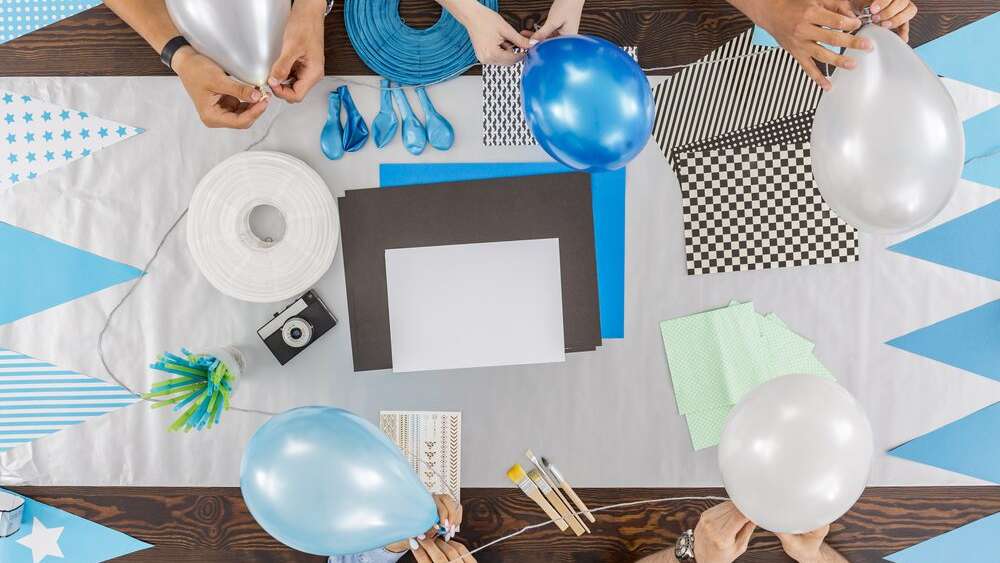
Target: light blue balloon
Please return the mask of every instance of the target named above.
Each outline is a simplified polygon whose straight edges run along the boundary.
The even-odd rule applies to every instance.
[[[371,423],[347,411],[335,408],[314,406],[294,409],[272,418],[253,435],[244,453],[241,469],[241,491],[251,514],[269,534],[290,547],[308,553],[325,556],[345,555],[363,552],[425,533],[439,522],[435,503],[397,447]]]
[[[592,172],[609,171],[621,168],[638,155],[649,141],[654,117],[654,109],[650,83],[638,64],[620,47],[600,38],[576,35],[558,37],[544,41],[528,50],[522,77],[522,102],[527,122],[541,147],[553,158],[572,168]]]

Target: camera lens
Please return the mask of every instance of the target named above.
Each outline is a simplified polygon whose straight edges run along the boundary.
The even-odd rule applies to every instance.
[[[301,318],[296,317],[287,321],[282,328],[282,337],[285,344],[290,347],[295,348],[302,348],[309,344],[312,338],[313,328],[308,322]]]

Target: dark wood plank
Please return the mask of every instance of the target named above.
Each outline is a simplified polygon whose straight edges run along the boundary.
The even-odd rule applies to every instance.
[[[750,22],[723,0],[587,0],[581,32],[602,36],[619,43],[639,45],[641,63],[647,67],[669,66],[691,62],[748,27]],[[103,5],[0,46],[0,76],[164,75],[168,71],[144,42]],[[912,43],[918,45],[997,11],[997,0],[917,0],[920,11],[913,24]],[[349,46],[343,24],[342,8],[339,3],[326,22],[327,73],[343,75],[371,74]],[[503,0],[500,12],[516,27],[528,29],[544,18],[551,0]],[[428,27],[439,17],[440,10],[432,0],[402,0],[401,15],[413,27]]]
[[[125,557],[119,561],[224,562],[236,561],[319,562],[323,559],[292,551],[271,538],[254,522],[236,488],[24,487],[15,491],[124,532],[157,547]],[[833,526],[829,541],[855,563],[881,562],[883,556],[1000,511],[1000,487],[870,488],[852,511]],[[683,501],[614,509],[597,515],[598,523],[591,526],[593,534],[577,538],[562,534],[553,526],[533,530],[478,554],[481,563],[628,563],[672,545],[680,533],[695,526],[701,512],[714,503],[705,501]],[[464,489],[462,537],[473,548],[525,526],[544,520],[539,509],[517,489]],[[591,507],[665,497],[721,495],[721,489],[580,489],[580,494]],[[752,540],[750,551],[739,561],[789,563],[774,535],[759,531]]]

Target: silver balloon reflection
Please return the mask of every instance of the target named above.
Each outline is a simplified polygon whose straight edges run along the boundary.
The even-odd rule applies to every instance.
[[[231,75],[242,81],[255,86],[263,86],[267,81],[272,66],[280,55],[285,27],[290,11],[291,1],[285,0],[166,0],[166,5],[171,18],[179,30],[196,50],[212,59]]]
[[[811,140],[812,167],[816,184],[826,201],[839,216],[861,231],[873,233],[896,233],[911,230],[927,223],[938,214],[951,198],[962,171],[964,154],[963,128],[953,100],[942,83],[910,47],[894,33],[877,25],[866,25],[857,34],[870,40],[874,47],[872,52],[849,50],[845,53],[858,61],[854,70],[837,70],[831,78],[832,89],[823,95],[816,110]]]
[[[734,407],[727,420],[718,451],[720,467],[727,492],[734,503],[751,520],[768,531],[786,533],[805,533],[832,523],[849,510],[861,495],[867,483],[874,450],[872,431],[865,413],[852,396],[834,381],[811,375],[786,375],[765,383],[751,391]]]

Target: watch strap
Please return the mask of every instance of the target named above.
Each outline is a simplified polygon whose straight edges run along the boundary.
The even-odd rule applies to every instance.
[[[182,36],[176,36],[167,42],[160,53],[160,58],[164,65],[172,69],[172,60],[177,51],[184,46],[188,46],[191,44]]]

